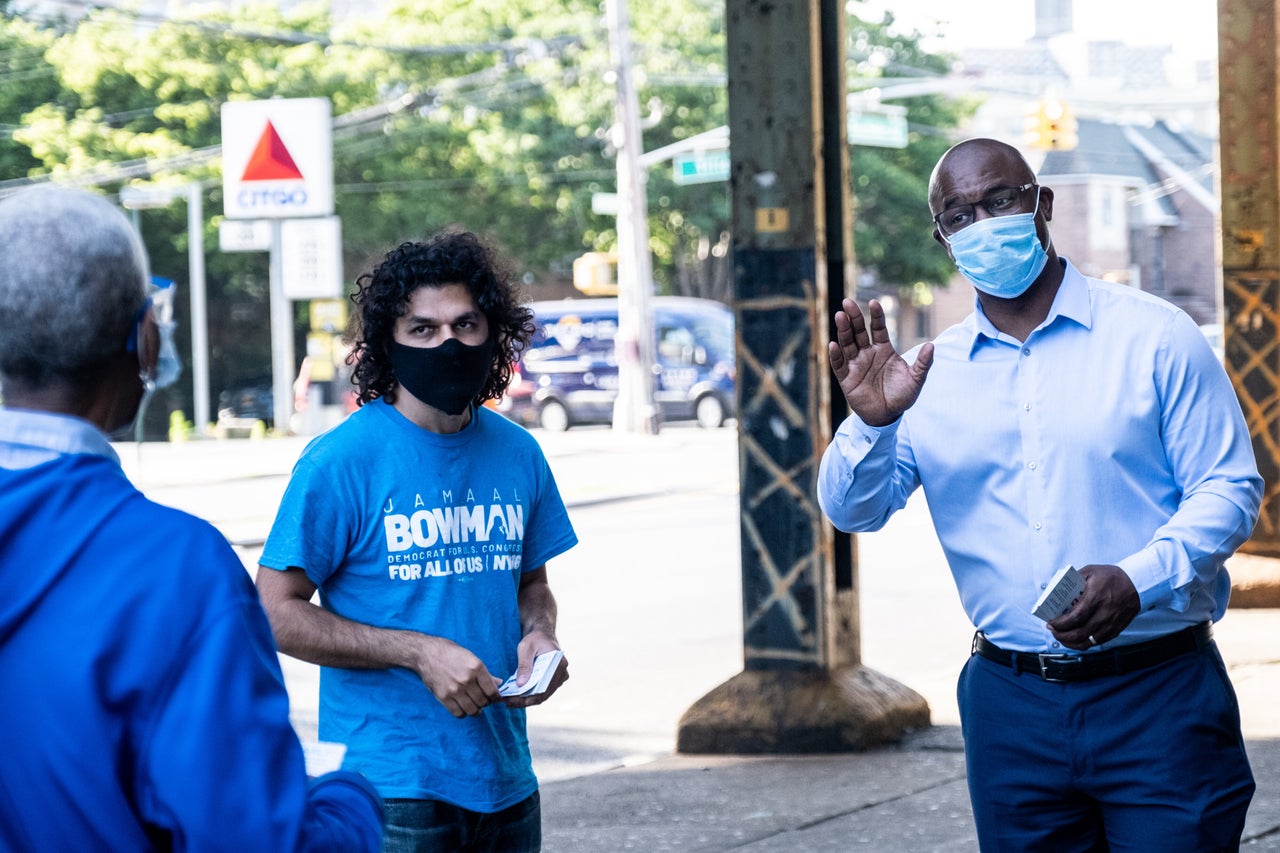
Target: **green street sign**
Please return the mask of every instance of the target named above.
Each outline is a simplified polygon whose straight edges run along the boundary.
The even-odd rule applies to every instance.
[[[906,148],[908,144],[908,126],[905,109],[898,107],[893,109],[882,104],[878,109],[859,111],[849,110],[847,121],[848,142],[853,145],[899,148]]]
[[[722,181],[728,180],[730,169],[729,151],[725,149],[674,155],[673,161],[673,179],[676,184],[683,185]]]

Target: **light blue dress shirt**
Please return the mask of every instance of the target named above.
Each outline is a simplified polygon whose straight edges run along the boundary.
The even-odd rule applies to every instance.
[[[894,424],[874,429],[852,414],[842,423],[821,461],[817,488],[820,506],[838,528],[851,532],[877,531],[921,487],[967,614],[991,641],[1009,650],[1065,652],[1031,608],[1047,582],[1062,565],[1112,564],[1124,569],[1140,595],[1140,614],[1108,647],[1146,640],[1223,615],[1231,587],[1223,563],[1253,532],[1263,488],[1238,400],[1230,381],[1194,322],[1175,306],[1132,288],[1085,277],[1064,260],[1065,276],[1047,318],[1022,342],[997,331],[979,308],[936,338],[934,363],[916,403]]]
[[[18,471],[49,461],[63,454],[87,454],[104,456],[119,465],[119,457],[105,434],[90,422],[74,416],[11,408],[0,406],[0,467]]]

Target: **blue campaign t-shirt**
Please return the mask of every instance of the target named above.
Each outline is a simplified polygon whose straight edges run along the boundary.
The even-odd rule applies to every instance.
[[[302,568],[319,590],[321,606],[352,621],[388,628],[413,630],[449,639],[474,653],[494,676],[503,680],[515,671],[521,631],[517,597],[521,573],[538,568],[578,541],[541,448],[527,431],[486,408],[474,409],[472,421],[460,433],[439,434],[420,428],[380,399],[358,409],[346,421],[310,443],[297,463],[260,562],[270,569]],[[364,773],[386,798],[441,799],[475,811],[494,812],[520,801],[536,790],[522,711],[495,703],[473,718],[455,719],[411,670],[396,668],[360,670],[324,667],[320,683],[320,738],[348,745],[344,767]]]

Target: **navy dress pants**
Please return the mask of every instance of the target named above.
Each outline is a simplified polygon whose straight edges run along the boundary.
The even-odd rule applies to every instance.
[[[1035,673],[1019,672],[974,654],[959,678],[958,691],[970,794],[981,850],[986,853],[1013,851],[1143,851],[1147,853],[1204,853],[1237,850],[1255,785],[1243,744],[1237,700],[1215,643],[1138,672],[1065,683],[1046,682]]]

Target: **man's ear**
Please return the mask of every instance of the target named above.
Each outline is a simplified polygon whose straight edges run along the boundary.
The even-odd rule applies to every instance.
[[[1041,186],[1040,189],[1040,200],[1039,209],[1044,215],[1044,219],[1047,223],[1052,220],[1054,193],[1052,189]]]

